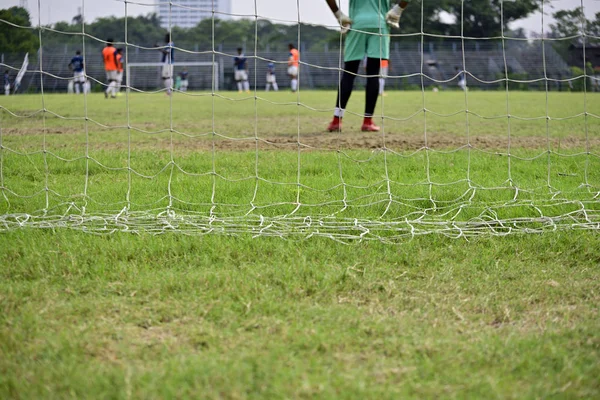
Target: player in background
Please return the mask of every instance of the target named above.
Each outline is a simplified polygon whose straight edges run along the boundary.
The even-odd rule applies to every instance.
[[[107,99],[109,95],[113,98],[116,98],[117,78],[116,48],[114,48],[112,39],[108,39],[105,47],[102,52],[104,66],[106,74],[107,82],[107,88],[104,94]]]
[[[109,38],[104,49],[102,51],[102,56],[108,84],[106,91],[104,93],[106,99],[110,95],[112,98],[116,98],[117,86],[117,69],[116,54],[116,50],[113,45],[113,40]]]
[[[174,43],[172,42],[170,33],[165,34],[165,46],[161,47],[157,44],[155,44],[155,47],[160,47],[159,50],[162,54],[161,57],[161,61],[163,64],[161,76],[162,76],[163,84],[166,90],[166,95],[170,96],[172,94],[173,80],[174,47]]]
[[[10,95],[10,86],[11,88],[9,72],[7,69],[4,74],[4,80],[3,78],[4,84],[4,91],[6,96]]]
[[[238,55],[234,59],[235,79],[237,84],[238,92],[246,91],[248,93],[250,92],[249,88],[248,75],[248,66],[247,59],[243,53],[243,48],[237,48]]]
[[[188,78],[189,72],[188,74],[187,68],[185,68],[179,73],[180,81],[180,88],[181,92],[186,92],[188,88],[189,83]]]
[[[276,80],[275,70],[275,66],[274,63],[268,63],[267,67],[266,82],[266,91],[269,91],[271,86],[272,86],[274,91],[278,91],[278,86]]]
[[[382,58],[380,64],[379,87],[379,95],[382,96],[386,96],[385,92],[384,91],[385,85],[385,81],[388,75],[389,71],[389,60],[383,59]],[[364,68],[364,72],[366,75],[367,71],[367,58],[366,56],[363,60]]]
[[[350,16],[346,16],[338,7],[335,0],[325,0],[342,27],[342,32],[348,32],[345,42],[344,59],[344,71],[339,86],[333,120],[328,127],[328,131],[341,131],[343,114],[352,92],[355,78],[360,66],[361,61],[366,54],[367,58],[367,72],[366,97],[364,118],[361,131],[374,132],[381,130],[372,120],[379,93],[380,61],[389,59],[390,38],[388,25],[398,28],[401,14],[408,5],[408,1],[402,0],[392,0],[393,7],[389,8],[389,0],[350,0],[349,8]]]
[[[166,93],[169,97],[172,93],[172,86],[174,55],[174,43],[172,42],[170,33],[165,34],[165,40],[166,46],[159,48],[162,54],[161,59],[162,64],[163,62],[162,73],[162,77],[164,86],[166,89]]]
[[[382,59],[380,63],[379,89],[379,95],[382,96],[386,96],[385,91],[385,82],[388,76],[389,70],[389,60],[385,59]]]
[[[468,90],[467,89],[467,84],[465,75],[464,71],[462,71],[458,68],[460,67],[455,67],[455,70],[458,77],[458,81],[457,85],[464,91]]]
[[[299,60],[300,56],[298,51],[293,44],[289,44],[288,72],[291,82],[291,86],[292,92],[296,92],[298,88],[298,80],[299,64]]]
[[[116,91],[117,95],[120,95],[121,85],[122,87],[123,75],[123,49],[119,47],[116,51],[117,76],[117,86]]]
[[[73,71],[73,83],[76,95],[82,93],[80,92],[85,92],[85,84],[86,80],[84,72],[84,60],[81,54],[81,51],[77,50],[74,57],[73,57],[68,65],[69,69]]]

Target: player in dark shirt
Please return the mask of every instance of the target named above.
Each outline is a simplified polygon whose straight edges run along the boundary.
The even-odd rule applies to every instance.
[[[238,90],[239,92],[246,91],[248,94],[249,92],[248,71],[247,60],[242,51],[242,47],[237,49],[238,55],[234,59],[235,81],[236,79]]]
[[[181,92],[186,92],[188,88],[189,83],[188,78],[189,73],[188,72],[186,68],[185,68],[179,73],[180,81],[180,88]]]
[[[168,32],[165,37],[165,41],[166,45],[158,49],[162,52],[161,62],[163,63],[162,72],[162,77],[166,91],[166,95],[171,95],[172,89],[173,72],[173,68],[175,49],[173,41],[171,40],[171,36]],[[154,46],[159,47],[158,44]]]
[[[269,91],[271,86],[272,86],[274,91],[278,91],[278,85],[276,81],[275,67],[274,63],[268,63],[267,67],[266,84],[266,91]]]
[[[82,56],[80,51],[78,49],[75,56],[71,60],[68,66],[73,72],[73,81],[76,93],[78,94],[84,90],[85,79],[84,68],[84,59]]]

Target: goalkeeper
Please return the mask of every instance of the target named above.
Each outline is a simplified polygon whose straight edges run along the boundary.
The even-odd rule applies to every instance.
[[[402,0],[350,0],[349,9],[349,16],[344,15],[336,4],[336,0],[325,0],[341,25],[343,33],[348,32],[345,42],[344,57],[344,71],[339,85],[333,121],[327,126],[330,132],[341,130],[344,111],[352,92],[355,78],[361,62],[366,54],[367,60],[366,69],[367,79],[365,112],[361,131],[376,132],[381,129],[374,124],[372,119],[379,93],[379,77],[381,60],[389,60],[390,38],[388,24],[392,27],[398,28],[401,14],[408,5],[408,1]]]

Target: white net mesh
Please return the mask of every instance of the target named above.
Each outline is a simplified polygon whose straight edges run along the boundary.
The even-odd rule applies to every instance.
[[[87,78],[96,90],[107,89],[99,54],[104,39],[87,32],[84,23],[76,33],[46,26],[24,27],[1,19],[0,24],[36,33],[40,47],[22,82],[21,95],[2,98],[0,134],[0,230],[65,227],[101,234],[122,231],[195,234],[221,233],[290,237],[326,236],[341,241],[370,239],[393,241],[433,233],[454,237],[600,228],[599,95],[588,90],[598,82],[582,62],[582,73],[574,74],[552,48],[553,41],[575,40],[581,42],[584,62],[587,41],[600,39],[588,34],[584,22],[577,37],[528,39],[512,37],[505,32],[504,2],[500,1],[500,37],[468,37],[462,19],[460,36],[429,34],[424,28],[425,1],[412,3],[405,13],[421,14],[421,31],[393,34],[387,97],[380,97],[375,118],[383,129],[377,133],[343,132],[323,133],[335,103],[335,93],[324,89],[336,87],[343,71],[343,35],[320,52],[304,47],[302,0],[287,1],[298,12],[296,21],[268,21],[254,0],[254,15],[234,15],[218,7],[168,2],[160,3],[161,19],[175,44],[175,78],[186,68],[189,74],[189,91],[183,92],[174,78],[166,89],[157,58],[167,46],[130,42],[130,5],[156,7],[155,3],[123,2],[123,27],[115,36],[115,47],[122,47],[126,74],[120,97],[113,101],[93,92],[77,97],[59,94],[73,77],[65,68],[73,48],[61,54],[45,45],[52,39],[77,37],[85,61]],[[239,45],[248,60],[251,92],[238,94],[232,64],[237,49],[227,45],[219,18],[245,18],[253,23],[254,37],[239,37]],[[299,91],[288,93],[287,52],[268,48],[278,40],[261,34],[266,22],[282,22],[298,31],[295,40],[300,52]],[[188,45],[175,20],[196,13],[211,13],[207,45]],[[360,69],[344,125],[360,124],[365,72]],[[14,73],[20,68],[21,55],[4,55],[2,66]],[[283,92],[263,93],[270,67]],[[38,16],[44,8],[42,0],[37,1]],[[85,0],[81,4],[81,15],[85,21]],[[464,10],[464,0],[453,5]],[[542,2],[542,16],[549,4]],[[173,87],[174,96],[164,96]]]

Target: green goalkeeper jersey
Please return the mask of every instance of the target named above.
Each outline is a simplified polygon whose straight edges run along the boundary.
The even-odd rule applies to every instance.
[[[390,0],[350,0],[349,11],[349,17],[353,20],[352,29],[359,30],[371,30],[375,29],[384,34],[390,33],[389,32],[385,17],[390,8]]]

